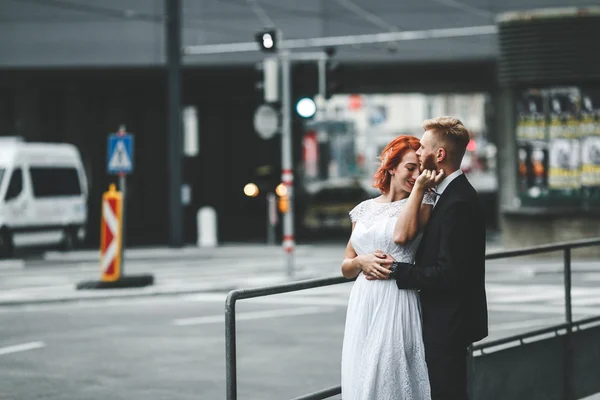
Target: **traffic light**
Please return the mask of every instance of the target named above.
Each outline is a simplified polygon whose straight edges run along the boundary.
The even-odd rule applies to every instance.
[[[288,212],[289,210],[290,205],[290,201],[288,191],[286,186],[282,183],[281,183],[276,187],[275,191],[278,197],[279,197],[278,202],[278,207],[280,212],[284,214]]]
[[[263,93],[263,99],[265,103],[277,103],[279,100],[279,62],[275,56],[267,57],[262,61],[255,64],[256,78],[255,88]]]
[[[260,92],[261,92],[261,94],[264,89],[264,74],[263,70],[264,68],[263,62],[258,62],[254,65],[255,77],[255,89]]]
[[[341,86],[340,75],[340,66],[339,62],[333,59],[335,55],[336,51],[336,47],[327,47],[323,50],[327,55],[327,60],[325,64],[325,93],[323,93],[324,100],[327,100],[331,98],[333,94],[339,91]]]
[[[264,30],[259,32],[254,36],[257,42],[261,51],[266,52],[276,52],[278,47],[278,38],[277,31],[273,29],[268,30]]]
[[[315,101],[309,97],[300,98],[296,104],[296,111],[299,116],[306,119],[313,117],[316,113],[317,109]]]
[[[341,78],[340,80],[341,67],[338,61],[332,60],[328,60],[326,63],[326,77],[324,99],[329,99],[336,93],[340,90],[341,86]]]
[[[289,210],[290,203],[289,196],[286,195],[284,196],[279,197],[278,205],[279,211],[283,214],[287,213]]]

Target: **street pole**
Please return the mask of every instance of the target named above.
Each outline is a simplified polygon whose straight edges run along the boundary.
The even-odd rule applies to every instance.
[[[126,199],[127,201],[126,192],[126,174],[123,172],[119,172],[119,181],[118,183],[122,198],[121,211],[121,229],[120,236],[121,234],[120,259],[120,280],[124,275],[125,267],[125,261],[126,229]],[[118,132],[118,135],[121,137],[125,135],[126,131],[125,125],[120,125]]]
[[[294,276],[294,252],[295,248],[294,225],[294,204],[293,181],[294,176],[293,171],[292,148],[291,101],[291,69],[290,50],[284,49],[280,53],[281,57],[282,79],[282,101],[281,105],[282,119],[282,132],[281,143],[282,165],[282,174],[281,179],[287,190],[287,195],[289,199],[289,208],[283,216],[283,248],[287,255],[287,270],[289,278]]]
[[[323,101],[325,100],[326,88],[326,66],[327,60],[324,58],[319,58],[318,61],[318,87],[319,93]]]
[[[324,94],[325,86],[325,66],[324,61],[327,57],[322,53],[301,53],[293,55],[289,49],[283,48],[279,54],[281,68],[282,88],[281,111],[282,118],[281,141],[282,167],[282,175],[281,179],[287,190],[287,194],[289,201],[289,207],[283,216],[283,248],[286,253],[287,273],[290,278],[295,275],[294,256],[295,247],[294,224],[294,197],[293,184],[294,180],[292,142],[292,120],[291,116],[292,110],[292,80],[291,63],[293,60],[300,61],[319,61],[319,91]]]
[[[327,82],[326,78],[327,58],[320,57],[318,60],[318,89],[319,95],[316,100],[317,111],[315,116],[315,120],[317,123],[317,146],[318,150],[317,169],[317,178],[323,180],[328,179],[329,154],[330,148],[328,144],[329,138],[325,123],[327,119],[326,114],[326,106],[327,102],[326,98],[326,88]]]
[[[183,246],[182,211],[181,193],[182,187],[182,137],[181,120],[182,116],[181,103],[181,0],[165,0],[166,20],[166,38],[168,85],[168,155],[167,159],[168,177],[168,209],[169,231],[169,245],[173,247],[179,247]]]

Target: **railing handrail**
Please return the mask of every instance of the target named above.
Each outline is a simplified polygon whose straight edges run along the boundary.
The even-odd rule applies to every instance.
[[[237,386],[235,306],[237,300],[259,297],[339,284],[353,281],[357,278],[349,279],[342,276],[336,276],[283,283],[283,284],[246,289],[238,289],[230,291],[227,297],[225,311],[226,360],[227,400],[237,400]],[[572,322],[571,309],[571,249],[600,245],[600,237],[596,238],[586,239],[533,246],[515,249],[492,252],[485,255],[485,260],[490,260],[515,257],[564,250],[564,257],[565,295],[567,322],[555,326],[472,346],[472,351],[480,350],[522,340],[547,333],[556,332],[563,329],[567,329],[569,333],[573,326],[579,326],[589,323],[600,322],[600,316]],[[323,399],[341,393],[340,385],[327,389],[299,397],[295,400],[312,400]]]
[[[600,316],[597,316],[575,321],[568,323],[563,323],[540,329],[516,335],[474,345],[472,347],[472,351],[483,350],[491,347],[495,347],[517,341],[521,341],[530,338],[559,331],[559,330],[566,329],[591,323],[600,322]]]
[[[348,279],[342,276],[336,275],[330,277],[309,279],[305,280],[290,282],[276,285],[259,287],[247,289],[238,289],[230,291],[226,300],[226,304],[230,304],[238,300],[290,292],[345,283],[353,281],[357,278]]]
[[[527,255],[563,250],[567,248],[576,248],[587,247],[595,245],[600,245],[600,238],[593,238],[591,239],[586,239],[548,244],[539,245],[514,249],[491,252],[486,254],[485,259],[490,260],[502,258],[509,258]]]
[[[230,291],[227,297],[227,304],[234,300],[238,300],[264,296],[308,289],[350,282],[357,278],[348,279],[338,275],[329,277],[309,279],[268,286],[245,289],[237,289]],[[600,245],[600,238],[586,239],[569,242],[561,242],[553,244],[547,244],[493,252],[486,254],[485,259],[490,260],[502,258],[509,258],[532,254],[563,250],[567,248],[573,248],[586,247],[594,245]]]

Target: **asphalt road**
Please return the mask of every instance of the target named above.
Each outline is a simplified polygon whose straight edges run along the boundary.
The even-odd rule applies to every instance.
[[[139,400],[156,399],[223,399],[225,395],[224,292],[205,293],[144,298],[118,298],[102,300],[0,307],[0,399],[96,400],[115,399]],[[341,285],[282,295],[240,301],[237,306],[238,324],[238,398],[262,400],[291,398],[339,384],[340,358],[347,299],[352,282]],[[564,321],[563,287],[559,261],[524,259],[519,262],[494,261],[488,264],[488,288],[491,340],[555,324]],[[574,262],[573,291],[574,318],[600,315],[600,263],[594,261]]]

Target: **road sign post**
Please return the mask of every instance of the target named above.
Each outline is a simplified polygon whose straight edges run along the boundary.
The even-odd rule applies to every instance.
[[[150,274],[133,275],[125,276],[124,271],[125,226],[126,208],[126,175],[132,172],[134,168],[134,142],[133,135],[126,132],[125,125],[120,125],[118,132],[109,135],[107,145],[107,171],[109,175],[118,175],[120,192],[116,191],[116,187],[113,183],[103,198],[103,208],[101,250],[101,259],[102,279],[98,281],[86,281],[76,284],[77,289],[129,288],[134,287],[142,287],[154,284],[154,277]]]
[[[119,177],[119,187],[122,198],[122,211],[121,218],[122,230],[120,252],[121,268],[120,266],[121,276],[124,274],[124,266],[125,262],[124,255],[126,233],[126,174],[133,172],[133,144],[134,142],[133,135],[126,132],[125,126],[121,125],[117,133],[109,135],[108,140],[108,152],[107,169],[109,174],[117,174]]]

